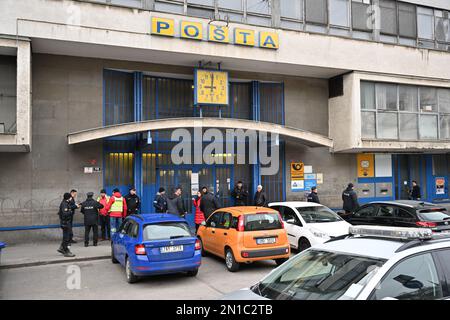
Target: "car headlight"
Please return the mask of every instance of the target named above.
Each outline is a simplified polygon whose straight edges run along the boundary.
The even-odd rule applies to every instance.
[[[311,233],[316,237],[321,238],[330,238],[328,234],[322,232],[316,229],[310,229]]]

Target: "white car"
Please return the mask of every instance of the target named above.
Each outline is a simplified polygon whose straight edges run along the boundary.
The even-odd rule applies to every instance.
[[[291,202],[282,202],[270,203],[269,207],[280,212],[286,229],[291,247],[300,251],[300,252],[312,246],[323,243],[333,238],[348,234],[350,224],[344,220],[337,214],[327,207],[319,204],[310,202],[293,201]]]
[[[351,236],[345,239],[335,239],[302,252],[275,269],[254,286],[225,295],[221,300],[385,300],[450,300],[450,233],[435,233],[431,229],[369,226],[353,226],[349,229]]]

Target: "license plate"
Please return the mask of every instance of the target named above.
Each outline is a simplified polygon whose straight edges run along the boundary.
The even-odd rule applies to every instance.
[[[160,253],[171,253],[180,252],[184,250],[183,245],[178,245],[180,246],[173,246],[161,247]]]
[[[260,239],[256,239],[256,241],[258,245],[267,244],[273,244],[277,241],[276,240],[275,238],[262,238]]]

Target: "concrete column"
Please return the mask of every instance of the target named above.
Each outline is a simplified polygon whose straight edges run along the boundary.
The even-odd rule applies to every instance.
[[[281,27],[280,26],[281,18],[281,6],[280,1],[283,1],[281,0],[271,0],[271,4],[272,22],[272,27],[277,28]]]

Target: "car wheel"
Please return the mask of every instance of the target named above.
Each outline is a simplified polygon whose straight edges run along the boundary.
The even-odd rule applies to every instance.
[[[134,283],[138,281],[138,277],[135,275],[133,273],[131,269],[130,262],[128,258],[126,258],[125,266],[125,270],[127,281],[129,284]]]
[[[278,266],[282,265],[284,262],[288,261],[288,258],[282,258],[280,259],[275,259],[275,261],[277,265]]]
[[[113,246],[113,244],[111,244],[111,260],[113,264],[116,264],[120,262],[115,258],[115,256]]]
[[[308,239],[304,238],[302,238],[299,240],[298,251],[301,252],[311,247],[311,245]]]
[[[208,255],[206,251],[204,250],[203,243],[201,239],[202,238],[198,238],[200,242],[201,250],[201,255],[202,257],[206,257]]]
[[[225,252],[225,261],[227,269],[231,272],[235,272],[239,270],[239,263],[237,263],[234,257],[232,250],[228,248]]]
[[[198,269],[194,269],[196,270],[188,271],[187,274],[189,277],[193,277],[197,276],[199,270]]]

